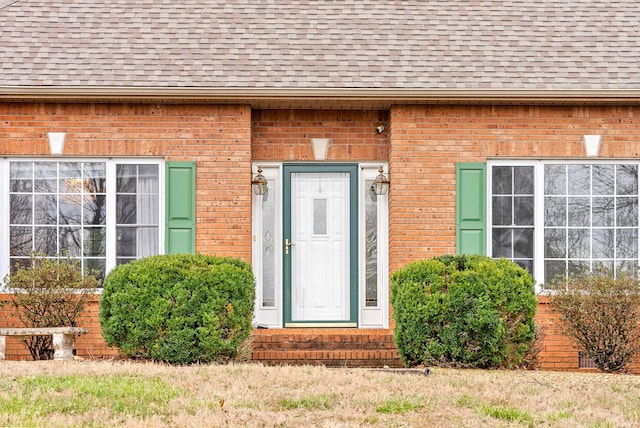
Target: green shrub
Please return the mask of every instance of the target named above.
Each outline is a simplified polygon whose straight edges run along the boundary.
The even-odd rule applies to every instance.
[[[33,254],[30,259],[29,266],[25,267],[17,265],[15,270],[4,278],[5,287],[15,291],[6,303],[13,308],[12,312],[25,327],[33,328],[52,327],[78,327],[78,321],[91,295],[95,294],[99,282],[94,275],[87,272],[83,274],[78,261],[67,257],[56,259],[46,258],[41,255]],[[53,358],[54,351],[51,336],[25,336],[23,340],[27,346],[34,360],[47,360]]]
[[[251,331],[254,302],[254,279],[250,265],[240,260],[195,254],[154,256],[118,266],[107,275],[102,293],[99,317],[106,343],[117,346],[128,357],[179,364],[204,363],[217,361],[221,362],[234,358]]]
[[[508,260],[497,260],[482,256],[454,256],[448,255],[409,264],[392,275],[391,297],[395,322],[395,342],[406,366],[419,364],[485,368],[518,366],[531,346],[535,336],[534,317],[537,305],[533,278],[525,270]]]
[[[550,304],[560,315],[565,333],[576,339],[579,346],[601,371],[612,372],[624,370],[634,357],[640,348],[640,285],[637,279],[622,275],[615,279],[609,271],[603,270],[557,280],[548,286],[553,290],[549,297]]]

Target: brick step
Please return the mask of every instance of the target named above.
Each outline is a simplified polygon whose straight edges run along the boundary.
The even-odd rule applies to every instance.
[[[320,337],[294,336],[282,337],[277,336],[266,336],[254,337],[253,348],[256,350],[289,350],[293,349],[300,350],[338,350],[342,349],[353,350],[395,350],[396,347],[392,337],[377,337],[373,338],[359,337],[324,336]]]
[[[367,351],[357,350],[329,350],[319,351],[297,350],[290,350],[286,351],[282,350],[254,350],[252,354],[252,360],[268,365],[323,365],[329,367],[402,367],[402,363],[396,350],[371,350]]]
[[[253,360],[258,361],[271,365],[279,364],[300,365],[306,364],[315,365],[358,367],[401,367],[402,364],[395,346],[392,333],[388,330],[327,329],[272,329],[268,330],[253,330]]]

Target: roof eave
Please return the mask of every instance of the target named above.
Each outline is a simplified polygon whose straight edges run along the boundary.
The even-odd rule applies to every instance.
[[[0,100],[27,101],[56,101],[79,100],[178,102],[212,102],[250,104],[255,107],[263,107],[269,105],[307,104],[312,107],[326,103],[344,103],[376,105],[380,107],[396,104],[411,103],[551,103],[555,104],[578,103],[640,103],[640,89],[622,90],[600,89],[596,90],[572,89],[545,90],[531,89],[516,90],[510,89],[394,89],[372,88],[237,88],[193,87],[120,87],[98,86],[0,86]]]

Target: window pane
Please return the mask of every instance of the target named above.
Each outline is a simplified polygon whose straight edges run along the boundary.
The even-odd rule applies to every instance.
[[[555,280],[559,277],[564,277],[566,273],[566,263],[564,260],[560,261],[552,260],[545,260],[545,284]]]
[[[514,221],[515,225],[533,225],[534,215],[534,196],[515,196],[514,199]]]
[[[509,195],[513,193],[512,184],[512,166],[494,166],[492,170],[492,191],[494,195]]]
[[[544,200],[545,205],[544,210],[544,222],[545,226],[566,226],[566,197],[545,197]]]
[[[638,196],[638,174],[636,165],[617,165],[616,172],[616,195],[631,195]]]
[[[493,225],[512,225],[512,196],[494,196],[492,199],[492,209]]]
[[[598,227],[609,227],[614,226],[615,198],[611,197],[594,197],[592,203],[592,216],[593,226]]]
[[[10,197],[10,224],[31,224],[33,220],[32,213],[33,215],[32,204],[33,199],[32,195],[20,195],[12,194]]]
[[[624,261],[620,261],[616,263],[616,275],[623,273],[627,274],[634,278],[637,278],[639,273],[638,270],[638,260],[626,260]]]
[[[638,202],[637,198],[624,197],[620,197],[616,199],[617,204],[616,211],[617,222],[617,226],[622,227],[636,227],[638,224]]]
[[[102,227],[91,227],[84,229],[84,250],[83,255],[91,257],[100,256],[106,256],[106,228]]]
[[[565,229],[548,229],[548,228],[544,230],[545,258],[562,258],[566,257],[566,242]]]
[[[327,235],[327,199],[313,199],[313,233],[316,235]]]
[[[510,259],[513,257],[512,248],[512,234],[511,229],[502,229],[494,228],[492,231],[492,257],[496,258],[500,258],[502,257]]]
[[[15,226],[11,226],[10,229],[10,256],[27,256],[31,255],[33,242],[32,239],[32,227]]]
[[[370,307],[378,307],[378,258],[377,245],[378,241],[377,224],[377,205],[376,198],[369,197],[365,199],[365,251],[365,279],[366,283],[365,292],[365,306]],[[365,185],[365,189],[370,189],[374,180],[366,180]]]
[[[568,229],[568,240],[567,250],[569,258],[590,258],[590,244],[591,236],[590,229]]]
[[[635,227],[634,229],[618,229],[617,233],[616,246],[616,252],[617,258],[638,258],[638,231]]]
[[[135,193],[137,186],[136,187],[137,165],[125,164],[119,164],[116,168],[116,192],[121,193]]]
[[[593,257],[597,259],[613,259],[615,255],[614,252],[614,229],[593,229]]]
[[[615,193],[614,187],[615,181],[615,165],[593,165],[593,180],[592,193],[595,195],[614,195]]]
[[[83,185],[81,167],[79,163],[70,163],[67,162],[59,164],[60,171],[59,188],[59,193],[81,193],[81,188]]]
[[[591,203],[590,198],[576,197],[568,197],[568,226],[573,227],[586,227],[590,226]]]
[[[57,256],[59,252],[57,244],[57,227],[34,227],[34,251],[41,253],[47,256]]]
[[[123,256],[127,256],[136,257],[136,228],[130,227],[117,227],[117,237],[116,254],[118,257]]]
[[[146,165],[142,164],[144,165],[139,165],[139,175],[138,192],[153,193],[157,194],[159,191],[159,170],[158,165]]]
[[[158,224],[159,220],[159,198],[157,194],[143,194],[138,197],[139,204],[139,208],[141,208],[137,210],[138,218],[139,216],[137,223],[149,225],[153,224],[154,225]]]
[[[568,263],[568,273],[570,273],[576,275],[584,274],[584,273],[589,271],[590,270],[590,266],[589,261],[579,260],[570,260]]]
[[[544,170],[544,195],[565,195],[567,187],[566,184],[566,165],[545,165]]]
[[[137,224],[136,195],[118,195],[116,199],[116,220],[117,224]]]
[[[591,179],[590,177],[591,169],[590,165],[568,165],[568,195],[590,195]]]
[[[84,224],[91,225],[106,225],[106,195],[96,194],[90,194],[84,196],[83,212]]]
[[[55,195],[42,195],[36,194],[34,197],[34,223],[44,225],[53,225],[57,224],[57,199]]]
[[[518,259],[527,258],[533,258],[534,238],[534,231],[531,227],[527,229],[513,229],[514,249],[514,258],[520,258]]]
[[[92,258],[88,258],[84,260],[84,268],[90,272],[96,275],[96,276],[101,282],[104,278],[104,274],[106,271],[106,260],[103,258],[96,259]]]
[[[275,307],[275,265],[276,261],[275,248],[275,192],[267,190],[267,194],[263,196],[262,201],[262,298],[262,307]],[[268,180],[268,189],[275,189],[275,180]]]
[[[57,180],[53,179],[45,180],[40,179],[36,179],[34,182],[34,191],[41,193],[57,193]]]
[[[33,162],[12,162],[10,165],[10,192],[31,192],[33,187]]]
[[[60,241],[60,254],[65,255],[72,257],[77,257],[81,256],[82,240],[82,229],[79,227],[61,227],[60,230],[59,243]]]
[[[137,257],[139,258],[146,257],[158,254],[158,227],[140,227],[137,229],[138,235],[137,239],[138,241],[138,246]]]
[[[533,195],[534,191],[534,168],[531,166],[524,166],[520,167],[514,167],[514,194],[525,195]]]
[[[74,224],[81,224],[82,212],[82,196],[79,194],[75,194],[71,195],[60,195],[59,202],[59,224],[63,225]]]
[[[85,163],[83,168],[85,193],[106,193],[106,163]]]

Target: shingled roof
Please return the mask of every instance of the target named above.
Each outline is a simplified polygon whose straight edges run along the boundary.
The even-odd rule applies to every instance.
[[[339,0],[335,1],[221,0],[196,1],[118,0],[113,1],[85,0],[42,1],[30,0],[0,0],[0,94],[30,88],[112,88],[129,89],[210,88],[244,90],[312,90],[479,91],[601,91],[621,94],[640,90],[640,3],[632,1],[555,0],[533,1],[499,1]]]

